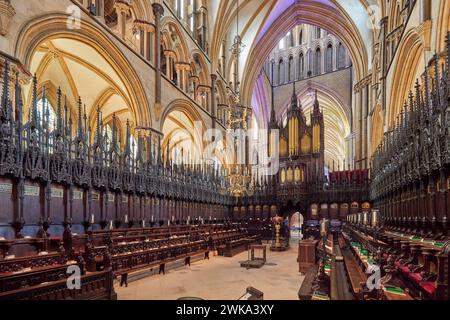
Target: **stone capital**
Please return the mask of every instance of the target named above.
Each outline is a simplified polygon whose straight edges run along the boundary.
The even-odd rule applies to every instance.
[[[169,58],[176,58],[176,55],[174,51],[172,50],[164,50],[164,55]]]
[[[191,66],[190,65],[189,63],[183,62],[178,62],[175,64],[176,70],[182,70],[189,71]]]
[[[199,85],[198,88],[199,91],[202,92],[211,92],[211,87],[206,85]]]
[[[162,17],[164,13],[164,9],[162,5],[160,3],[156,2],[152,4],[152,6],[153,12],[156,20],[158,20]]]
[[[136,28],[140,28],[142,30],[146,32],[154,32],[155,30],[155,26],[151,23],[146,21],[140,20],[134,20],[133,24]]]
[[[118,12],[127,14],[128,13],[130,9],[130,5],[129,1],[123,0],[119,0],[114,3],[114,7]]]

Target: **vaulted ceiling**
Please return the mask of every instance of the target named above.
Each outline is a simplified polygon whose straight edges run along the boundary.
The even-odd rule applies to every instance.
[[[39,92],[45,89],[51,102],[55,107],[56,101],[51,101],[57,89],[60,88],[67,101],[68,106],[74,115],[77,111],[77,102],[80,96],[85,107],[87,114],[93,122],[97,108],[103,112],[103,120],[109,121],[114,113],[118,116],[119,121],[125,124],[128,119],[133,124],[134,117],[130,109],[130,98],[126,87],[119,75],[110,63],[92,47],[80,41],[64,38],[52,38],[41,43],[37,48],[32,59],[30,71],[35,74],[39,80]],[[31,104],[30,84],[24,91],[27,106]]]
[[[232,43],[238,29],[245,46],[242,51],[240,67],[240,76],[242,81],[244,100],[250,102],[250,92],[256,79],[256,75],[262,64],[260,54],[268,56],[262,52],[269,52],[287,32],[295,25],[303,22],[320,26],[334,34],[344,42],[349,50],[355,65],[356,78],[365,76],[371,67],[371,58],[374,34],[378,23],[377,18],[381,16],[382,5],[380,0],[243,0],[222,0],[213,2],[210,14],[215,22],[214,26],[210,28],[212,41],[211,50],[212,62],[218,61],[220,48],[225,38],[228,48]],[[226,50],[228,64],[231,63],[230,51]],[[239,3],[239,12],[235,9]]]

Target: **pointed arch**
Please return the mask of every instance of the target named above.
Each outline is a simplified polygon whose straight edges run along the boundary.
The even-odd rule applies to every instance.
[[[396,117],[399,113],[408,97],[409,91],[413,89],[415,81],[419,77],[418,73],[422,68],[421,60],[424,54],[424,48],[421,39],[416,30],[412,29],[407,32],[399,46],[395,64],[394,76],[388,88],[390,88],[390,99],[388,104],[389,108],[388,113],[389,118],[387,123],[392,127],[395,123]]]
[[[136,123],[142,126],[151,127],[152,123],[152,117],[147,98],[141,80],[128,60],[117,46],[109,40],[105,34],[95,26],[87,21],[83,21],[83,31],[66,29],[68,16],[63,14],[48,14],[27,22],[19,32],[15,46],[14,54],[24,65],[26,69],[30,70],[33,57],[40,44],[49,39],[65,39],[69,41],[77,41],[81,43],[103,58],[111,69],[116,73],[118,78],[122,82],[126,96],[124,99],[128,99],[129,103],[129,107]]]

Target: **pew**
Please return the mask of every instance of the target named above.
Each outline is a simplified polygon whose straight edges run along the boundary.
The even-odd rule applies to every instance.
[[[383,246],[379,246],[376,259],[380,262],[385,281],[382,298],[388,300],[407,300],[420,299],[425,300],[438,299],[447,299],[446,291],[448,287],[448,277],[445,270],[448,266],[448,253],[444,244],[431,241],[425,241],[416,235],[408,235],[391,231],[383,231],[376,235],[377,240],[373,237],[372,230],[360,228],[357,226],[347,226],[347,230],[355,237],[364,241],[370,246],[374,247],[383,243]]]
[[[358,263],[354,257],[347,251],[343,249],[342,253],[343,255],[346,272],[350,286],[352,292],[357,299],[361,299],[362,289],[367,280],[367,276],[365,274],[361,269]]]
[[[137,228],[90,231],[86,234],[73,234],[67,224],[63,239],[31,238],[0,240],[0,291],[5,299],[42,299],[51,298],[53,289],[61,293],[60,299],[90,299],[87,295],[61,291],[59,284],[66,281],[68,267],[78,265],[87,271],[87,275],[101,274],[112,279],[123,274],[135,273],[156,268],[159,272],[164,274],[168,269],[182,265],[189,265],[196,259],[209,259],[211,239],[215,239],[220,243],[235,241],[248,236],[246,232],[235,229],[230,230],[224,226],[218,225],[183,226],[160,228]],[[43,287],[48,288],[48,295],[40,295],[37,290]],[[50,252],[43,251],[44,249],[57,247],[58,244],[59,248]],[[107,288],[100,287],[100,291]],[[103,298],[108,296],[105,292]],[[52,240],[53,244],[49,245]]]
[[[112,274],[110,270],[106,270],[101,272],[88,274],[81,277],[81,285],[80,289],[69,289],[67,285],[67,280],[64,279],[43,284],[0,293],[0,300],[116,300],[117,296],[114,290],[112,278]]]
[[[218,247],[218,255],[221,256],[228,257],[232,257],[245,251],[249,249],[249,245],[254,244],[261,244],[261,239],[260,237],[255,235],[256,236],[247,237],[229,241],[225,244]]]

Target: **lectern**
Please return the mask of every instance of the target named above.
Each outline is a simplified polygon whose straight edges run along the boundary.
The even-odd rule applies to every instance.
[[[304,273],[305,273],[309,270],[311,266],[315,265],[317,260],[316,258],[316,254],[318,242],[317,240],[304,240],[299,242],[298,262],[299,264],[299,272]]]

